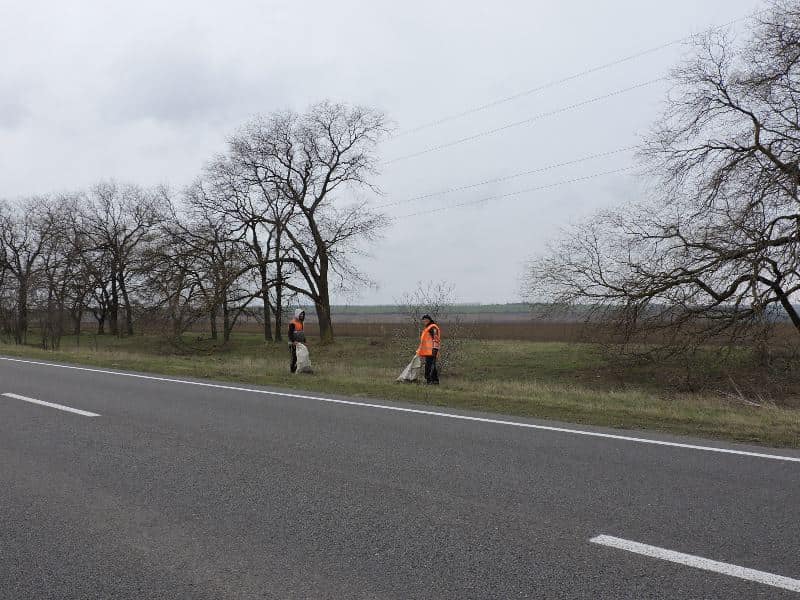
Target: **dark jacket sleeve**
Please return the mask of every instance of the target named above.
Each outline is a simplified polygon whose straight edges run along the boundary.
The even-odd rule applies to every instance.
[[[288,329],[288,338],[289,342],[294,342],[296,341],[294,335],[295,330],[295,326],[294,323],[290,323]]]

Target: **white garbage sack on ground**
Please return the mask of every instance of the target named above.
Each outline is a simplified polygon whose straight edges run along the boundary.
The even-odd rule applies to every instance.
[[[402,372],[396,381],[409,383],[417,381],[419,377],[421,369],[421,360],[416,354],[412,360]]]
[[[295,347],[297,358],[297,373],[312,373],[312,370],[308,348],[303,344],[298,342]]]

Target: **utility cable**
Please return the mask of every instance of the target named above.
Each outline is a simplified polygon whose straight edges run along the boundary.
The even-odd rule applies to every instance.
[[[661,77],[613,91],[608,93],[550,111],[538,114],[526,119],[509,123],[498,127],[461,138],[416,152],[391,159],[382,164],[387,165],[417,157],[468,142],[514,128],[567,112],[608,99],[664,81],[666,77]]]
[[[592,180],[600,177],[629,171],[635,168],[634,164],[630,166],[571,179],[558,182],[542,186],[529,188],[505,194],[497,195],[428,210],[398,216],[393,219],[403,219],[440,212],[456,208],[460,208],[490,201],[503,199],[516,196],[523,194],[543,191],[571,184]]]
[[[403,200],[388,202],[372,206],[371,208],[376,209],[407,204],[445,195],[457,192],[469,190],[487,185],[504,182],[522,177],[540,173],[563,167],[577,164],[591,160],[612,156],[625,152],[635,150],[638,146],[633,145],[613,150],[589,155],[579,158],[563,162],[556,163],[533,169],[508,175],[485,180],[478,182],[420,195]]]
[[[391,137],[394,139],[431,128],[534,94],[619,65],[691,40],[699,36],[730,27],[752,16],[756,16],[766,11],[762,10],[747,16],[740,17],[724,24],[710,27],[698,33],[688,35],[614,60],[549,82],[545,84],[532,88],[467,109],[461,112],[452,114],[397,133]]]

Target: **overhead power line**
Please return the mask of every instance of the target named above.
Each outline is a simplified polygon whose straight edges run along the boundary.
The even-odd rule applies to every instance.
[[[614,97],[664,81],[666,77],[661,77],[614,91],[547,112],[538,114],[526,119],[509,123],[499,127],[484,131],[416,152],[391,159],[382,163],[386,165],[391,164],[420,156],[458,145],[491,135],[513,128],[529,124],[550,117],[567,112]]]
[[[572,81],[637,59],[650,54],[687,42],[698,36],[727,28],[749,17],[743,16],[723,24],[710,27],[698,33],[692,34],[642,50],[638,52],[584,70],[517,93],[446,116],[397,133],[392,137],[397,138],[415,133],[495,107]],[[755,12],[752,16],[757,16],[765,10]]]
[[[472,189],[492,184],[505,182],[522,177],[541,173],[562,167],[569,166],[596,159],[603,158],[634,150],[638,147],[633,145],[605,152],[592,154],[575,159],[503,176],[489,179],[470,184],[454,187],[401,200],[383,203],[371,207],[377,209],[408,204],[432,198]]]
[[[542,186],[534,187],[499,195],[491,196],[475,200],[450,205],[433,209],[411,213],[394,217],[396,219],[402,219],[435,213],[457,208],[461,208],[494,200],[498,200],[521,195],[523,194],[543,191],[571,184],[592,180],[600,177],[629,171],[635,168],[634,164],[630,166],[571,179],[558,182]]]

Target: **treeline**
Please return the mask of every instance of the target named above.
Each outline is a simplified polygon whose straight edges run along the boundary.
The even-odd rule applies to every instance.
[[[266,339],[280,341],[286,305],[297,302],[315,305],[322,341],[333,341],[330,301],[333,289],[365,283],[350,260],[364,242],[375,238],[386,219],[355,198],[359,191],[376,189],[370,181],[376,170],[376,146],[386,130],[384,115],[369,108],[324,102],[301,114],[288,111],[255,118],[229,138],[226,151],[210,160],[198,178],[182,192],[104,181],[82,191],[0,202],[0,329],[17,343],[26,343],[31,328],[37,326],[44,346],[56,348],[65,332],[80,334],[86,314],[94,316],[97,333],[131,336],[140,324],[163,321],[166,334],[176,339],[197,321],[206,320],[212,337],[227,341],[238,318],[246,311],[259,313]]]

